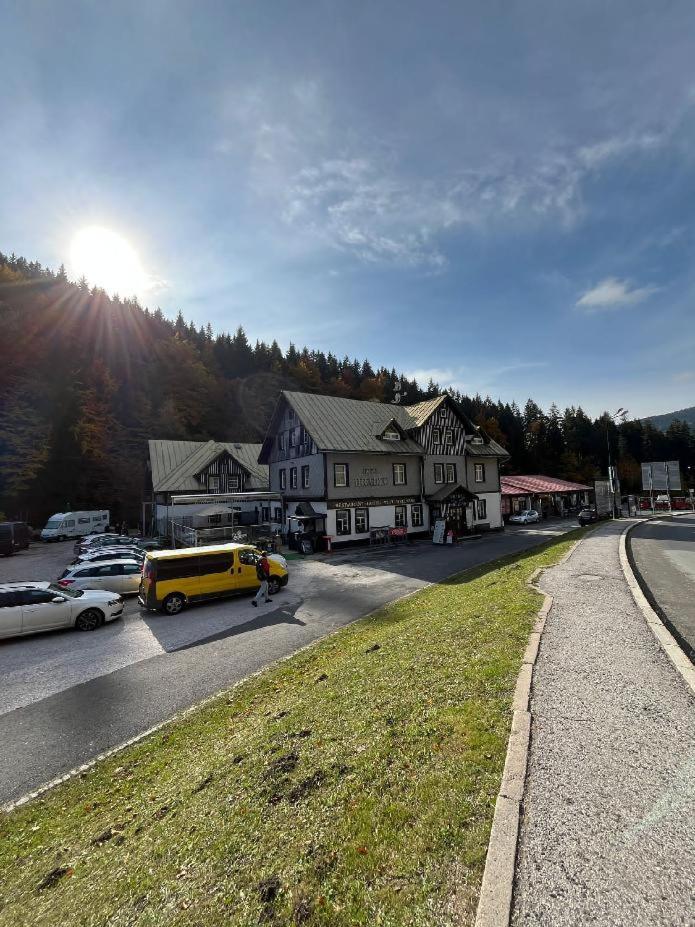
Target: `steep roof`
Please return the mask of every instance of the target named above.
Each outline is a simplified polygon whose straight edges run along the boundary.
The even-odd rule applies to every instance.
[[[201,485],[195,477],[223,452],[228,452],[249,474],[249,482],[248,489],[268,487],[269,478],[267,466],[258,463],[258,456],[261,448],[260,444],[244,444],[232,442],[199,442],[156,440],[148,441],[152,474],[153,491],[158,492],[172,491],[193,492],[200,491]]]
[[[593,488],[589,486],[543,475],[524,475],[508,476],[500,477],[501,487],[501,494],[506,495],[521,495],[539,493],[556,493],[586,491]]]
[[[341,451],[410,454],[421,454],[424,450],[417,441],[408,437],[396,442],[378,437],[393,419],[406,430],[414,426],[405,409],[395,405],[284,390],[283,395],[296,412],[302,423],[318,447],[324,451]]]
[[[421,427],[428,420],[430,416],[447,398],[444,394],[416,404],[401,407],[408,415],[414,424],[410,427]]]

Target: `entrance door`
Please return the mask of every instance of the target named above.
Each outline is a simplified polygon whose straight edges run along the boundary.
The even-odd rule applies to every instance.
[[[463,534],[466,529],[465,506],[461,504],[453,504],[449,506],[447,518],[447,527],[453,530],[457,534]]]

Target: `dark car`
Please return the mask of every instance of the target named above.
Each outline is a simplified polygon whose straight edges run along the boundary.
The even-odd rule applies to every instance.
[[[579,512],[577,517],[580,525],[584,526],[585,525],[598,521],[598,516],[596,510],[592,508],[582,508]]]
[[[0,523],[0,555],[9,556],[17,551],[28,547],[32,536],[31,530],[27,524],[23,522],[17,522],[8,521]]]

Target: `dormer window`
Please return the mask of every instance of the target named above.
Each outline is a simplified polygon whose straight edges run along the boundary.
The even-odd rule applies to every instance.
[[[447,411],[446,406],[442,406],[440,410],[439,411],[439,421],[444,423],[447,419]]]
[[[441,444],[441,427],[433,427],[433,444]]]
[[[383,440],[392,441],[399,441],[401,438],[399,431],[395,428],[389,425],[384,431],[381,436]]]

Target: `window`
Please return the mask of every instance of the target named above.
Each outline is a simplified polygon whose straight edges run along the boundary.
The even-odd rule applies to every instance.
[[[208,515],[208,524],[212,526],[215,525],[220,525],[222,517],[221,513],[216,514]]]
[[[406,485],[406,465],[403,463],[395,463],[392,465],[393,469],[393,481],[394,485]]]
[[[447,410],[445,405],[444,405],[440,408],[439,413],[439,421],[442,422],[446,422],[447,418]]]
[[[234,559],[233,552],[226,552],[207,555],[203,555],[197,558],[199,573],[201,575],[218,574],[225,573],[233,569],[234,565]]]
[[[270,508],[267,506],[261,506],[261,519],[264,524],[270,522]]]
[[[285,452],[286,447],[285,436],[284,432],[278,434],[277,439],[278,447],[279,451]]]
[[[297,488],[297,467],[290,467],[290,488],[295,489]]]
[[[240,487],[240,476],[235,474],[234,475],[230,474],[227,481],[228,483],[228,491],[238,490]]]
[[[369,530],[369,513],[368,508],[355,508],[355,533],[367,533]]]
[[[258,558],[252,551],[247,549],[248,550],[241,550],[239,553],[239,562],[244,565],[251,566],[255,566],[257,562]]]
[[[405,505],[396,505],[395,508],[395,527],[407,527],[407,511]]]
[[[423,527],[423,509],[422,504],[413,504],[411,507],[411,523],[413,527]]]
[[[14,592],[5,592],[0,594],[0,608],[10,607],[14,607],[20,604],[18,594]]]
[[[308,489],[310,485],[310,469],[308,465],[304,465],[301,469],[301,476],[302,482],[301,484],[303,489]]]
[[[295,412],[293,408],[290,407],[288,410],[288,417],[289,421],[293,421],[295,416]]]
[[[474,481],[477,483],[481,483],[485,481],[485,465],[481,463],[476,463],[474,466]]]
[[[199,562],[201,558],[196,555],[191,556],[177,557],[170,559],[159,559],[154,562],[156,566],[156,581],[161,581],[178,579],[190,577],[197,577],[199,574]]]
[[[479,520],[483,520],[487,518],[486,505],[486,499],[480,499],[476,501],[477,511],[477,517]]]
[[[434,482],[440,484],[444,482],[444,467],[442,463],[434,463]]]
[[[333,467],[334,471],[334,486],[340,488],[349,486],[349,469],[347,464],[339,463],[334,463]]]
[[[433,427],[433,444],[441,444],[441,427]]]
[[[208,475],[208,488],[209,492],[219,492],[219,476]]]
[[[348,535],[351,533],[350,520],[350,509],[336,509],[336,531],[337,535]]]
[[[388,426],[382,434],[382,439],[390,441],[399,441],[401,436],[397,429],[392,426]]]
[[[453,428],[444,428],[444,445],[453,445]]]
[[[93,522],[97,522],[101,521],[102,517],[103,516],[97,515],[95,516],[93,516],[92,519]]]
[[[282,523],[282,509],[280,508],[275,508],[274,511],[274,521],[279,524]]]
[[[279,470],[280,489],[285,491],[286,487],[286,471],[284,468]]]
[[[138,565],[134,564],[124,564],[123,571],[125,575],[133,575],[142,573],[142,568]]]
[[[89,524],[90,520],[88,516],[87,518],[78,518],[78,524]]]
[[[41,589],[26,589],[18,591],[17,596],[18,600],[16,604],[26,605],[49,604],[56,593]]]
[[[446,483],[450,484],[456,482],[456,465],[448,463],[446,465]]]
[[[303,425],[300,425],[299,435],[300,445],[305,446],[309,444],[310,440],[309,436],[305,429]]]
[[[289,446],[292,447],[296,446],[297,442],[297,431],[294,427],[289,430]]]
[[[66,520],[63,524],[67,527],[74,527],[75,525],[75,521],[73,520]]]

